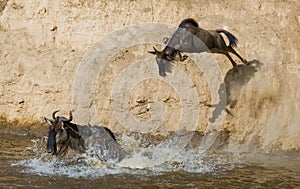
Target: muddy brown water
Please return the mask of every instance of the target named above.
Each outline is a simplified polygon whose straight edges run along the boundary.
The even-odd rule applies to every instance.
[[[41,138],[37,139],[26,136],[13,135],[9,134],[0,134],[0,157],[1,161],[0,168],[0,188],[300,188],[300,169],[297,159],[294,166],[266,166],[256,163],[234,162],[230,162],[225,159],[221,160],[217,158],[207,164],[205,159],[212,159],[219,156],[216,154],[211,158],[203,158],[201,163],[203,167],[195,162],[200,160],[195,159],[192,165],[199,166],[197,171],[190,171],[174,163],[172,168],[163,168],[169,166],[164,165],[160,165],[154,168],[146,169],[119,168],[117,167],[111,168],[89,165],[74,165],[63,163],[53,163],[53,161],[42,158],[43,154],[45,141]]]

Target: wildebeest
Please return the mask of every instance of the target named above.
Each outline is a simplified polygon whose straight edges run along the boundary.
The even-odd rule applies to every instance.
[[[93,154],[91,155],[96,155],[101,160],[107,161],[107,160],[111,159],[119,161],[123,159],[127,154],[125,150],[118,144],[114,135],[111,130],[105,127],[99,126],[82,126],[72,123],[72,115],[71,111],[69,119],[63,117],[55,116],[58,111],[54,111],[52,114],[53,121],[45,117],[45,121],[49,126],[48,138],[47,143],[47,152],[57,156],[61,157],[65,156],[69,148],[78,152],[83,153],[88,152]]]
[[[232,53],[238,57],[244,64],[247,64],[247,60],[243,58],[232,48],[237,46],[238,39],[234,35],[227,31],[222,29],[212,30],[211,31],[205,30],[199,27],[198,23],[192,18],[189,18],[182,21],[179,26],[170,39],[168,39],[166,43],[166,47],[161,51],[159,51],[153,47],[155,51],[149,51],[149,53],[156,54],[156,61],[159,68],[159,72],[160,76],[166,76],[166,72],[170,71],[171,61],[175,60],[175,56],[179,56],[180,60],[183,61],[188,57],[186,56],[182,56],[180,52],[195,53],[208,52],[222,54],[227,56],[234,68],[236,66],[235,62],[229,54]],[[229,41],[229,45],[227,46],[220,32],[226,35]]]

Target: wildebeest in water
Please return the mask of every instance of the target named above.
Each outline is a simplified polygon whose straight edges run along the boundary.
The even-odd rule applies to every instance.
[[[97,155],[100,160],[106,161],[110,159],[119,161],[123,159],[128,153],[118,144],[114,135],[111,130],[105,127],[99,126],[82,126],[72,123],[72,115],[71,111],[68,119],[64,117],[55,116],[58,111],[54,111],[52,114],[53,121],[45,117],[45,122],[49,125],[49,129],[47,143],[47,152],[57,156],[61,157],[65,156],[69,148],[73,150],[77,151],[81,153],[85,153],[91,149],[93,149],[94,153],[93,155]]]
[[[237,46],[238,39],[234,35],[227,31],[222,29],[212,30],[211,31],[205,30],[199,27],[198,23],[192,18],[189,18],[182,21],[179,26],[170,39],[167,38],[166,42],[166,47],[161,51],[159,51],[153,47],[155,51],[149,51],[149,53],[156,55],[156,61],[158,65],[159,71],[160,76],[166,76],[166,72],[170,72],[171,65],[170,62],[174,60],[179,55],[180,61],[184,61],[188,56],[182,56],[180,52],[195,53],[208,52],[222,54],[227,56],[234,68],[236,65],[236,63],[228,53],[232,53],[238,57],[244,64],[248,64],[246,59],[243,58],[232,48]],[[229,45],[227,46],[220,32],[226,35],[229,41]]]

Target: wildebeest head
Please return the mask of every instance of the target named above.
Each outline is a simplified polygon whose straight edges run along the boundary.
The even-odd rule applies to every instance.
[[[49,126],[48,138],[47,143],[47,152],[52,154],[53,155],[57,155],[57,145],[63,143],[61,142],[66,141],[68,136],[67,131],[67,127],[69,127],[65,124],[68,123],[72,121],[72,114],[70,111],[70,115],[69,119],[68,119],[64,117],[55,116],[55,115],[58,111],[59,110],[52,112],[52,116],[53,120],[51,120],[45,117],[45,121]]]
[[[166,76],[166,72],[171,72],[171,64],[170,62],[174,60],[177,55],[179,55],[181,60],[183,60],[180,53],[183,52],[190,52],[194,48],[192,43],[194,35],[195,35],[197,30],[198,26],[197,22],[193,19],[189,18],[182,21],[177,29],[173,34],[170,39],[166,38],[164,38],[164,43],[166,44],[165,49],[164,47],[163,51],[159,51],[154,48],[154,51],[148,51],[149,53],[157,55],[156,56],[156,60],[159,70],[159,75],[162,76]],[[168,39],[167,42],[165,39]]]

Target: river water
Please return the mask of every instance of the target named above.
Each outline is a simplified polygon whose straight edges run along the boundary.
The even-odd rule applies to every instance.
[[[196,149],[190,149],[178,154],[168,161],[153,166],[130,168],[123,165],[138,164],[143,160],[139,158],[133,158],[122,164],[110,164],[101,162],[92,157],[75,163],[72,159],[64,160],[58,160],[44,153],[45,149],[45,140],[42,138],[31,138],[24,136],[5,134],[0,134],[0,157],[1,161],[0,168],[0,188],[300,188],[300,174],[299,159],[296,158],[284,160],[285,163],[277,163],[287,157],[275,159],[276,165],[269,162],[269,164],[245,162],[236,155],[220,153],[216,152],[212,153],[198,154]]]

